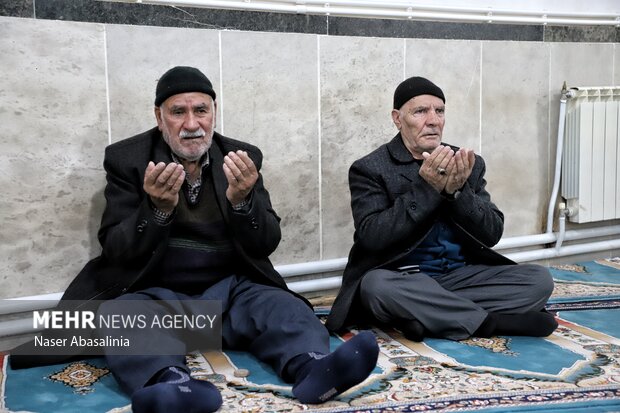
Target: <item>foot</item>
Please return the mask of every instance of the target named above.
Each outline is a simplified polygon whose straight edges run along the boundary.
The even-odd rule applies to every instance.
[[[395,327],[402,332],[405,338],[412,341],[418,342],[422,342],[424,338],[425,333],[425,329],[423,325],[419,321],[415,319],[411,319],[409,320],[404,320],[396,324]]]
[[[300,372],[292,391],[296,398],[304,404],[319,404],[331,399],[366,379],[376,365],[379,349],[373,334],[368,331],[363,331],[341,345],[333,352],[319,359],[312,359]]]
[[[473,335],[480,337],[489,337],[493,335],[506,335],[521,336],[544,337],[548,336],[557,328],[558,324],[553,315],[545,311],[530,311],[525,313],[517,314],[489,313],[487,317],[478,329]]]
[[[496,314],[496,318],[497,322],[494,334],[501,335],[531,336],[536,337],[545,337],[550,335],[557,328],[558,324],[553,315],[547,312],[535,311],[532,311],[520,314]]]
[[[132,396],[132,412],[137,413],[168,413],[172,412],[195,413],[208,413],[217,411],[223,402],[219,391],[212,383],[191,378],[188,373],[175,367],[170,367],[160,376],[158,381],[135,392]]]

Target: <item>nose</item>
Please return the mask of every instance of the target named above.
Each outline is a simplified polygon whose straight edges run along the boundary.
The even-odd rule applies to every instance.
[[[440,116],[435,109],[428,111],[427,122],[425,122],[429,125],[436,125],[439,123],[440,117]]]
[[[197,130],[200,126],[198,122],[198,119],[192,112],[188,113],[186,117],[183,125],[184,129],[188,130],[189,131],[193,131]]]

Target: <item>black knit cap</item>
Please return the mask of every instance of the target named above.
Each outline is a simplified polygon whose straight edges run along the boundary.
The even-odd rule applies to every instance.
[[[412,98],[421,95],[426,95],[426,94],[435,96],[439,98],[445,103],[445,97],[441,89],[433,83],[427,79],[422,77],[410,77],[399,84],[394,93],[394,100],[393,105],[394,109],[399,109],[408,101]]]
[[[168,98],[176,94],[191,92],[200,92],[208,94],[215,100],[216,94],[209,79],[199,70],[192,67],[182,66],[178,66],[169,70],[161,76],[157,84],[156,91],[155,106],[159,106]]]

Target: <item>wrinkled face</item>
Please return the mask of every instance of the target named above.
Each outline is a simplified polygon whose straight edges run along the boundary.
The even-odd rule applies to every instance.
[[[445,122],[445,103],[439,98],[432,95],[419,95],[409,100],[398,110],[394,109],[392,112],[392,117],[395,124],[400,131],[405,145],[412,154],[415,159],[423,159],[422,153],[425,152],[431,153],[441,142],[443,129]]]
[[[189,161],[198,161],[211,145],[216,121],[216,105],[211,96],[207,94],[198,92],[175,94],[165,100],[160,107],[155,107],[155,114],[159,128],[166,142],[176,156]]]

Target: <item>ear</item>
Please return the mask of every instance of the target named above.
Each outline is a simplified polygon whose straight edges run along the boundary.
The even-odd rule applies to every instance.
[[[396,109],[393,109],[391,115],[392,115],[392,119],[398,130],[402,129],[401,128],[401,122],[400,115],[400,111]]]
[[[214,111],[213,118],[213,128],[214,130],[217,126],[217,102],[215,101],[213,101],[213,113]]]
[[[157,106],[155,106],[154,109],[154,113],[157,123],[158,127],[161,132],[162,128],[161,108]]]

